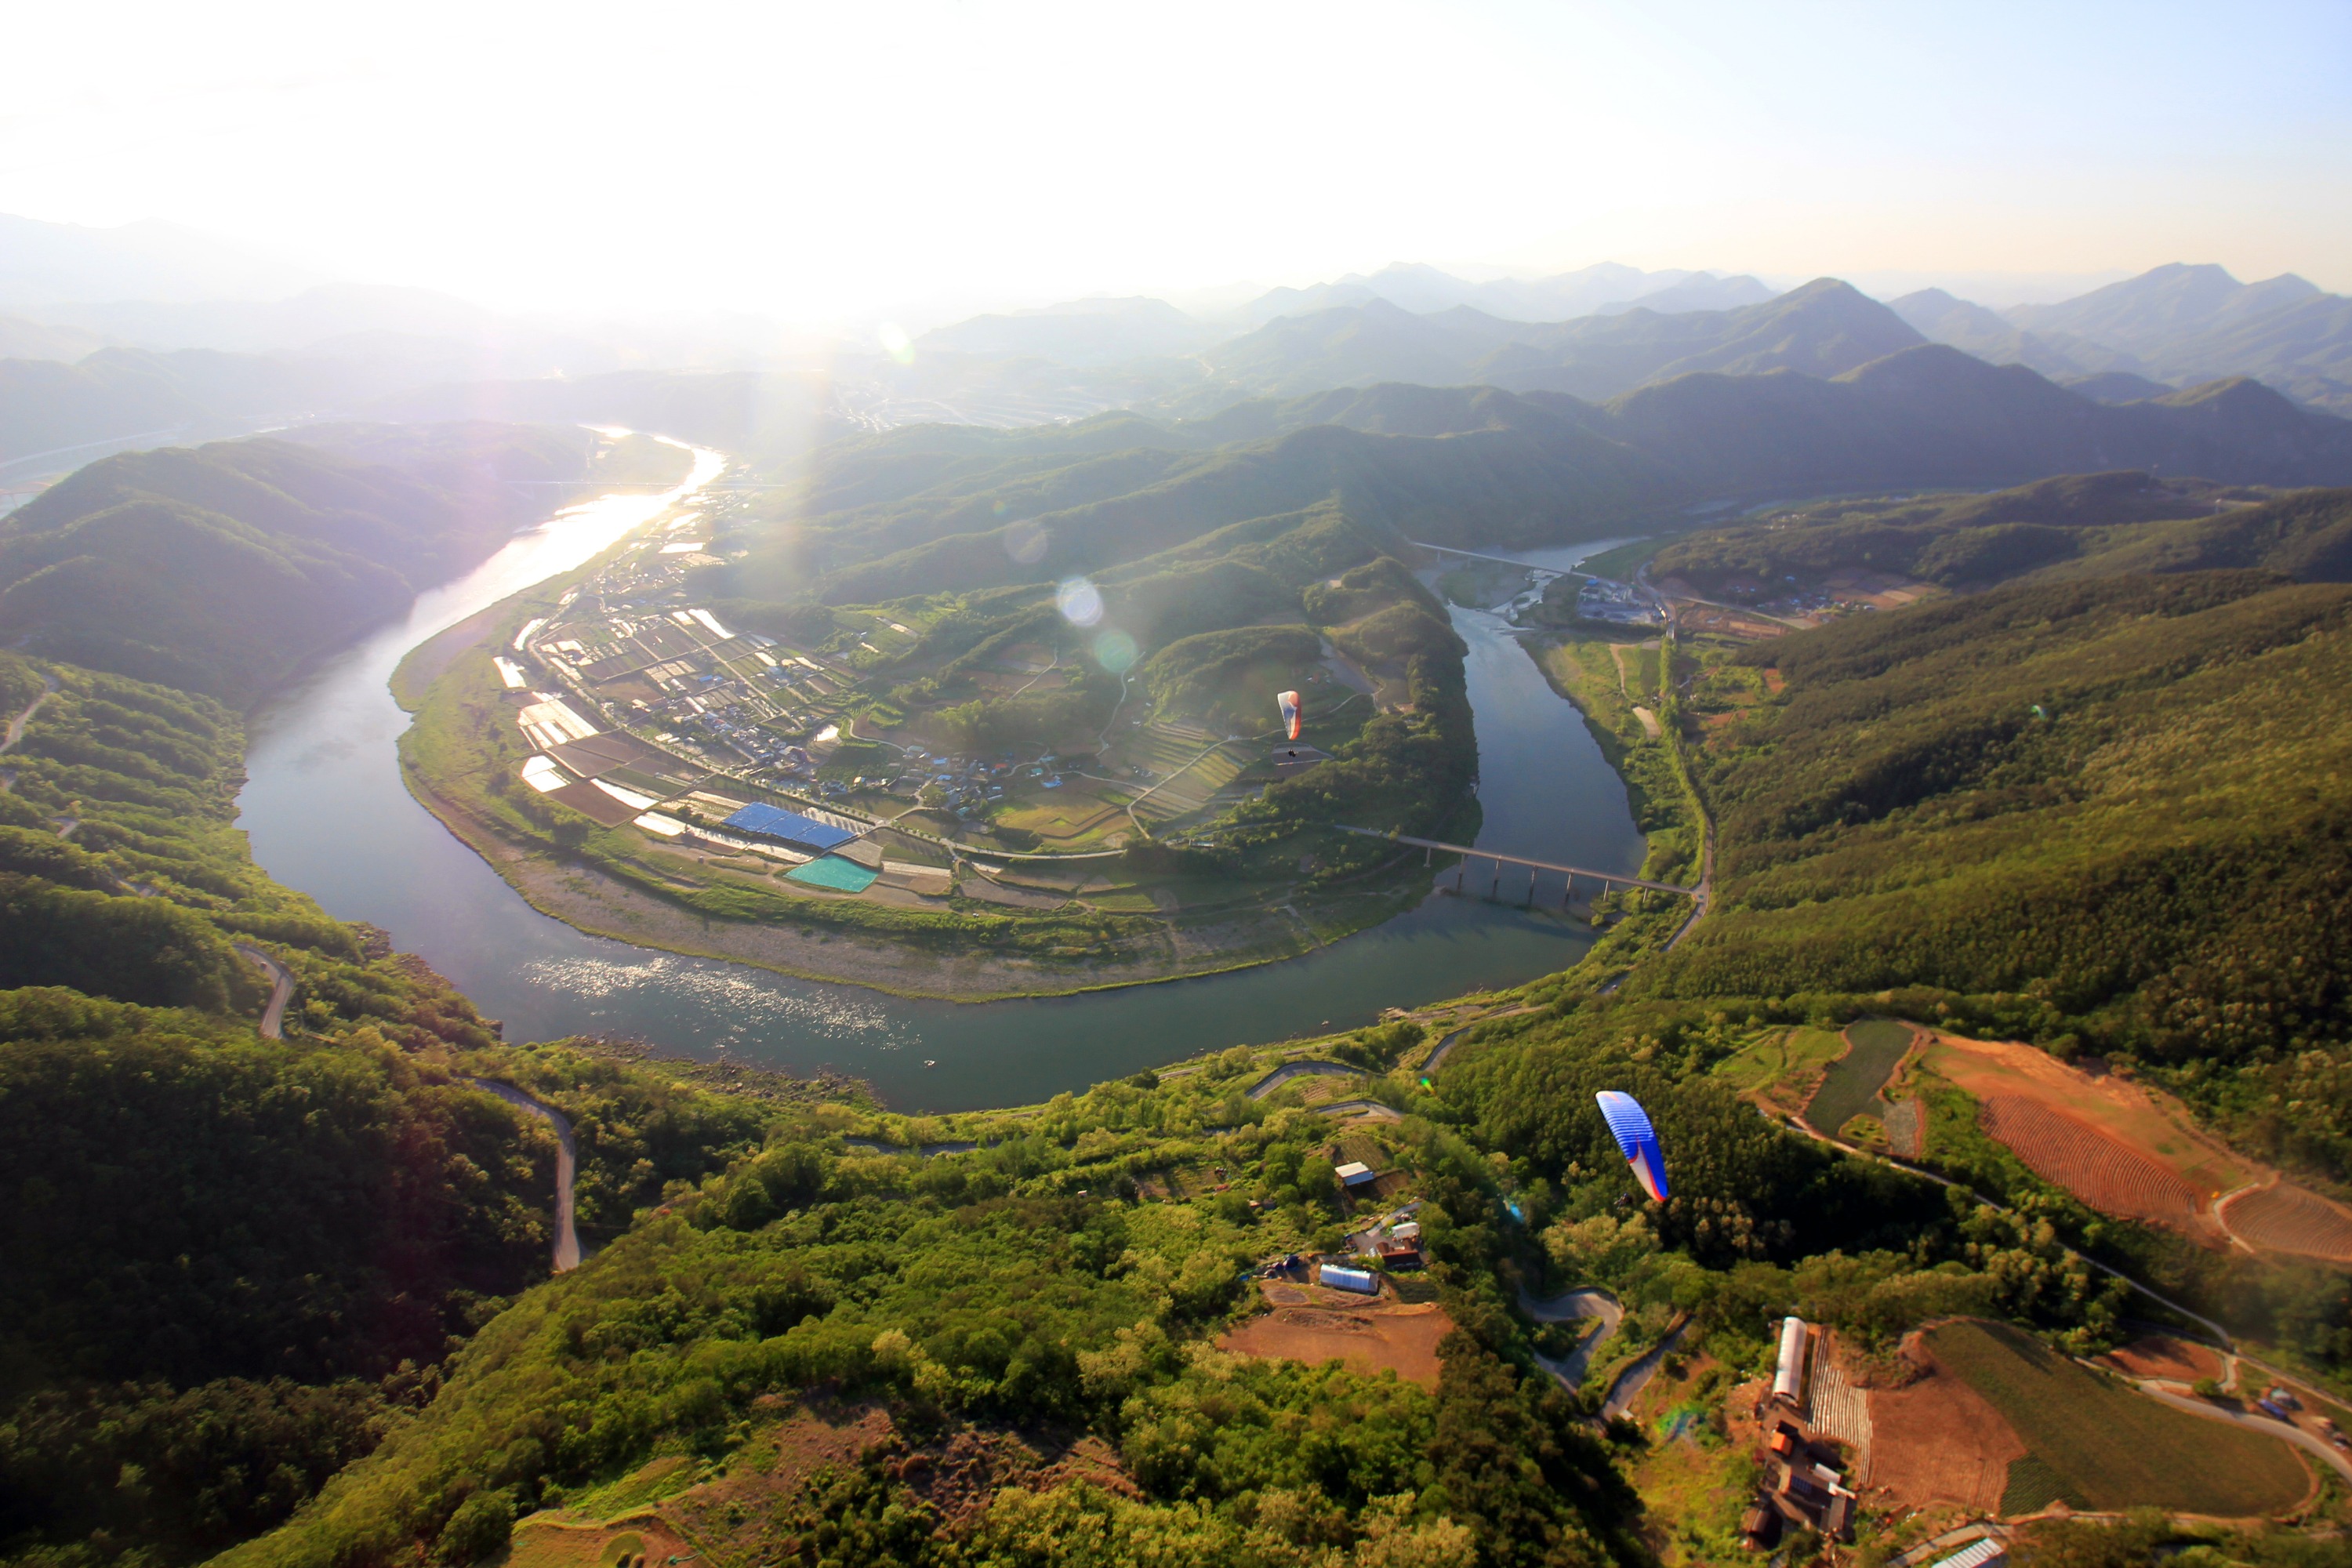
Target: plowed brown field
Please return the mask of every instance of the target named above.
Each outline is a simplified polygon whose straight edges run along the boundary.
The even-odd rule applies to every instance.
[[[1871,1390],[1869,1400],[1874,1440],[1868,1480],[1873,1491],[1885,1491],[1915,1509],[1942,1502],[1990,1516],[1999,1512],[2011,1461],[2027,1456],[2027,1447],[1991,1404],[1937,1362],[1914,1333],[1902,1347],[1904,1358],[1927,1370],[1927,1375],[1901,1388]]]
[[[2173,1171],[2090,1126],[2033,1100],[2001,1094],[1982,1100],[1979,1120],[1989,1134],[2011,1148],[2040,1176],[2063,1187],[2103,1213],[2188,1227],[2195,1225],[2205,1196]]]
[[[2234,1194],[2221,1207],[2220,1217],[2228,1230],[2254,1247],[2319,1258],[2340,1264],[2352,1264],[2352,1217],[2337,1205],[2302,1188],[2283,1183]]]
[[[2260,1175],[2262,1168],[2194,1130],[2179,1104],[2092,1061],[2089,1070],[2057,1060],[2040,1049],[2019,1043],[1973,1040],[1937,1032],[1923,1058],[1926,1068],[1970,1094],[1980,1103],[1985,1129],[2017,1152],[2031,1168],[2109,1214],[2169,1225],[2213,1246],[2225,1245],[2226,1237],[2210,1211],[2214,1198]]]

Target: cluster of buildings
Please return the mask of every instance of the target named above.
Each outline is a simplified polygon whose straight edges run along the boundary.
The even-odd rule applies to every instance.
[[[1664,619],[1654,605],[1631,584],[1603,578],[1587,578],[1582,580],[1576,595],[1576,614],[1583,619],[1654,628]]]
[[[1850,1540],[1858,1497],[1845,1483],[1839,1449],[1813,1435],[1806,1424],[1813,1331],[1802,1319],[1790,1315],[1781,1324],[1772,1389],[1758,1406],[1758,1419],[1765,1427],[1766,1463],[1762,1493],[1743,1514],[1739,1532],[1749,1546],[1765,1550],[1777,1543],[1788,1524],[1800,1523],[1832,1540]]]

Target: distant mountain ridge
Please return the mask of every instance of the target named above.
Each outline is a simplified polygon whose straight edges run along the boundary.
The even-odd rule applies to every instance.
[[[2352,484],[2352,422],[2309,412],[2244,380],[2115,408],[2075,395],[2021,367],[1990,367],[1947,346],[1919,343],[1838,375],[1687,374],[1596,404],[1563,393],[1392,384],[1239,402],[1196,419],[1151,420],[1131,412],[1013,432],[918,426],[839,442],[816,451],[769,513],[777,544],[719,573],[710,591],[753,600],[815,591],[835,601],[864,603],[1096,574],[1210,531],[1333,503],[1362,525],[1415,539],[1461,545],[1561,543],[1677,514],[1703,502],[1909,487],[1979,488],[2123,468],[2275,485]],[[1019,556],[1006,547],[1006,527],[1019,523],[1039,544]]]
[[[2292,273],[2247,285],[2215,265],[2170,264],[2067,300],[1992,311],[1931,289],[1892,300],[1891,308],[1927,336],[1998,363],[2018,363],[2053,376],[2090,376],[2123,372],[2178,386],[2236,375],[2251,376],[2315,407],[2352,414],[2352,299],[2330,294]]]
[[[1748,374],[1786,368],[1814,375],[1833,375],[1927,341],[1895,313],[1836,279],[1822,279],[1761,303],[1731,310],[1664,315],[1643,309],[1554,323],[1510,322],[1463,307],[1419,317],[1383,301],[1284,318],[1202,354],[1213,383],[1185,399],[1189,408],[1222,394],[1299,394],[1332,386],[1407,381],[1431,384],[1492,384],[1515,390],[1566,392],[1588,399],[1610,397],[1650,383],[1696,372]]]

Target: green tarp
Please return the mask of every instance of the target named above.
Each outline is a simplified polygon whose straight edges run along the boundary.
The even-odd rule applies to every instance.
[[[797,867],[786,874],[788,879],[813,886],[854,893],[863,892],[877,879],[878,873],[837,856],[828,855]]]

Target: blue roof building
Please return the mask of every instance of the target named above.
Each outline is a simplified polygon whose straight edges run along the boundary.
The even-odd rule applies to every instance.
[[[836,826],[762,803],[748,805],[725,819],[721,826],[732,831],[767,839],[812,854],[823,854],[852,841],[856,835]]]

